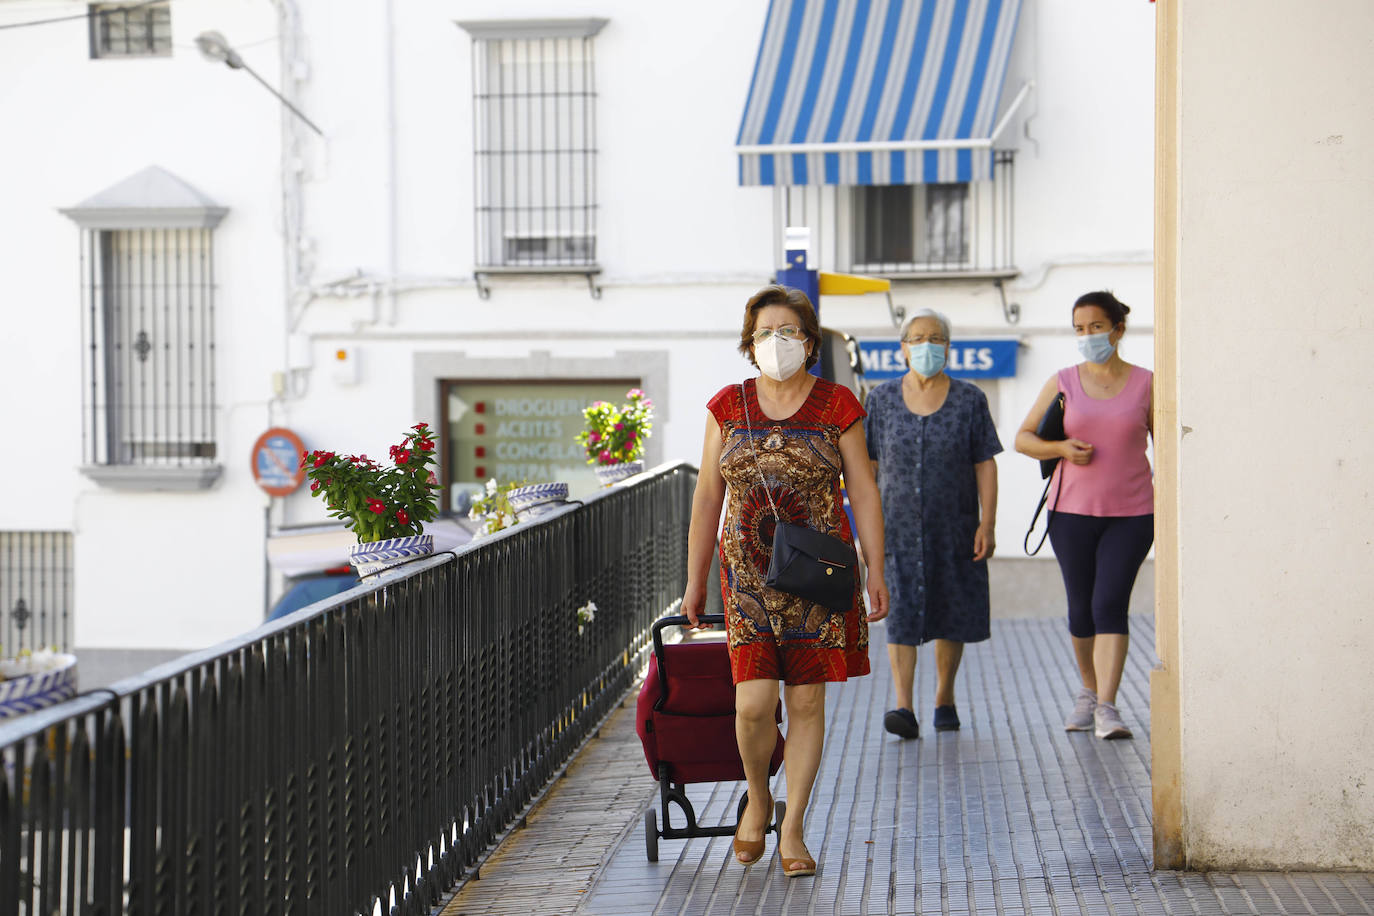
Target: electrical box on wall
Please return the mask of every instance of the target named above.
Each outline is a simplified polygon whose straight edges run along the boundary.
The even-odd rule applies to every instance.
[[[353,385],[358,383],[360,376],[360,355],[357,346],[337,346],[332,351],[333,361],[333,376],[336,383],[342,385]]]

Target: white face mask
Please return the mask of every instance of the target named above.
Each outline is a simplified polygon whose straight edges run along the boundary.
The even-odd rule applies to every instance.
[[[761,343],[755,344],[754,349],[755,360],[763,373],[776,381],[784,381],[800,370],[805,363],[807,356],[804,342],[781,339],[776,334]]]

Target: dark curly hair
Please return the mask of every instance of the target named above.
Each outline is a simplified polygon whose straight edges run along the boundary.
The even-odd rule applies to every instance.
[[[757,368],[752,349],[758,313],[767,306],[778,305],[791,309],[797,317],[797,324],[813,345],[805,365],[808,370],[819,362],[822,336],[818,318],[815,310],[806,294],[800,290],[776,284],[763,287],[749,299],[746,305],[738,350]]]
[[[1074,311],[1081,307],[1092,306],[1100,308],[1108,316],[1114,328],[1125,324],[1130,308],[1116,298],[1112,292],[1103,290],[1085,293],[1076,300],[1073,306]]]

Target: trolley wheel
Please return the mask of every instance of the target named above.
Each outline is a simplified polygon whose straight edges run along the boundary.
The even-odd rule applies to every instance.
[[[646,851],[647,860],[652,863],[658,861],[658,839],[659,835],[656,818],[656,811],[651,808],[645,812],[644,818]]]
[[[778,800],[774,802],[775,816],[775,820],[773,828],[776,833],[780,834],[782,822],[783,822],[786,810],[786,802],[783,800]]]

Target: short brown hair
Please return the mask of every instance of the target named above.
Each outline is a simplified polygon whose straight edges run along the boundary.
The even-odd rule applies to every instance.
[[[799,326],[805,335],[814,343],[806,362],[806,368],[812,368],[820,359],[822,334],[816,311],[806,294],[798,289],[773,284],[765,287],[753,295],[747,302],[738,350],[757,368],[752,351],[753,339],[758,313],[767,306],[778,305],[791,309],[797,317]]]

